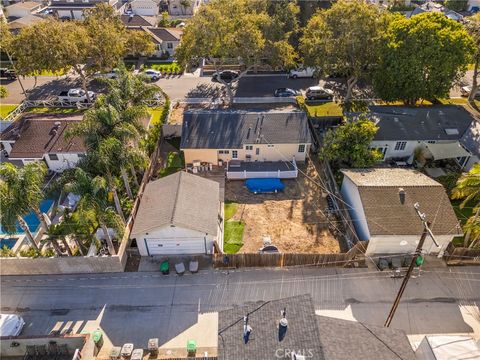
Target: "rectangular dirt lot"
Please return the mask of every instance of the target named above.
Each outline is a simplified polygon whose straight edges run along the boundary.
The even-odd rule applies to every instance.
[[[340,248],[338,242],[331,234],[328,228],[328,222],[323,213],[327,206],[325,198],[326,194],[322,192],[321,188],[315,184],[319,179],[312,165],[300,165],[299,170],[307,174],[313,181],[309,179],[299,171],[299,175],[297,179],[282,180],[286,186],[285,191],[277,194],[251,194],[244,185],[244,181],[238,180],[227,181],[225,185],[225,200],[238,203],[237,211],[231,220],[242,220],[245,224],[243,240],[244,244],[238,251],[246,253],[257,252],[262,246],[262,236],[271,236],[272,244],[277,246],[280,252],[295,253],[340,253]]]

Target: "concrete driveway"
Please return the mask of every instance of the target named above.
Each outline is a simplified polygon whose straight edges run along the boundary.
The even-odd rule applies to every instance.
[[[204,270],[197,274],[180,277],[174,275],[164,276],[157,272],[143,273],[93,274],[54,276],[2,277],[1,282],[1,313],[17,313],[24,317],[26,324],[24,335],[48,334],[53,329],[66,331],[70,329],[76,333],[99,326],[113,344],[120,345],[129,341],[144,347],[150,337],[159,337],[161,344],[179,334],[196,322],[198,312],[215,311],[247,303],[310,293],[314,300],[316,310],[322,312],[349,312],[354,319],[382,326],[402,280],[390,278],[389,274],[363,269],[299,269],[248,269],[227,273],[220,271]],[[480,294],[479,267],[463,267],[435,272],[423,271],[421,276],[410,281],[392,326],[404,330],[409,334],[474,332],[461,315],[461,307],[470,306],[478,313]]]

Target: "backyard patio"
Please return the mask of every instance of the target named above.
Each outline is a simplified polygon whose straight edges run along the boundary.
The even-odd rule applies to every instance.
[[[328,228],[328,221],[324,215],[327,203],[320,187],[314,184],[320,182],[312,165],[307,166],[301,165],[297,179],[282,180],[286,187],[283,192],[276,194],[252,194],[245,186],[244,181],[238,180],[227,181],[225,185],[225,200],[226,204],[225,219],[225,244],[227,252],[251,253],[256,252],[263,246],[263,236],[270,236],[273,245],[277,246],[280,252],[291,253],[340,253],[340,248],[338,242],[332,235]],[[242,236],[243,229],[243,246],[241,246]],[[232,235],[232,239],[227,238]],[[308,175],[308,179],[304,174]]]

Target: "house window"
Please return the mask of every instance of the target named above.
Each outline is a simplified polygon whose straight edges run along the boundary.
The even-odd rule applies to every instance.
[[[305,146],[304,144],[300,144],[298,148],[298,152],[300,153],[304,153],[305,151]]]
[[[167,43],[167,48],[169,49],[173,49],[173,44],[170,42]]]
[[[218,150],[219,154],[229,154],[229,150],[219,150],[219,152]]]
[[[256,150],[256,155],[259,155],[260,151],[260,148],[257,147]]]
[[[251,145],[247,145],[246,148],[246,150],[253,150],[253,146]]]
[[[59,159],[57,154],[49,154],[49,157],[51,161],[58,161]]]
[[[400,151],[405,150],[405,149],[407,142],[405,141],[399,141],[397,142],[396,142],[394,150],[396,151]]]
[[[437,142],[434,140],[430,140],[426,142],[430,144],[434,144]]]
[[[237,159],[238,157],[238,152],[237,150],[233,150],[232,153],[232,157],[233,159]]]
[[[275,146],[272,144],[268,144],[267,147],[271,147],[270,148]]]

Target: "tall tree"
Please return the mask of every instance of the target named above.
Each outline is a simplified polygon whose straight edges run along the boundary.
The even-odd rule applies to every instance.
[[[10,48],[15,59],[19,74],[27,75],[45,70],[56,72],[73,69],[81,79],[83,89],[87,91],[88,81],[95,72],[111,70],[128,53],[148,55],[154,52],[154,46],[147,34],[134,31],[127,31],[119,17],[111,6],[103,2],[86,12],[84,21],[61,22],[55,19],[46,20],[25,28],[13,39]]]
[[[468,3],[468,0],[445,0],[445,2],[444,3],[446,8],[456,11],[465,11],[467,7]]]
[[[409,105],[413,105],[420,99],[433,100],[440,97],[447,97],[452,84],[462,77],[470,60],[470,55],[473,51],[473,42],[463,26],[457,22],[449,19],[442,14],[436,13],[423,13],[407,19],[403,16],[396,16],[389,24],[382,46],[380,62],[375,72],[373,82],[377,94],[386,101],[395,101],[400,100]]]
[[[10,31],[6,21],[5,22],[2,17],[0,20],[0,51],[6,54],[13,69],[18,72],[14,63],[11,56],[13,37],[12,33]],[[23,93],[26,94],[25,89],[21,80],[20,77],[17,77],[17,80],[19,83]]]
[[[373,165],[381,159],[381,154],[376,150],[370,148],[370,144],[379,128],[373,122],[367,119],[360,119],[355,121],[342,125],[335,129],[331,129],[326,133],[320,155],[321,158],[331,161],[340,166],[357,167],[368,167]]]
[[[116,254],[112,239],[108,231],[108,227],[114,228],[118,236],[122,237],[122,229],[123,223],[119,217],[119,215],[112,210],[111,204],[108,198],[109,188],[105,179],[99,176],[92,178],[86,172],[78,167],[75,172],[75,179],[65,185],[65,190],[81,196],[77,209],[80,214],[94,213],[95,217],[103,232],[108,246],[109,252],[112,256]]]
[[[466,25],[467,30],[474,42],[474,48],[472,57],[474,66],[473,68],[472,87],[468,100],[471,102],[474,100],[478,90],[479,90],[478,83],[479,72],[480,62],[480,13],[476,13],[476,14],[468,18]]]
[[[197,13],[190,19],[183,33],[180,45],[176,51],[177,60],[185,66],[202,58],[208,59],[219,71],[220,65],[235,61],[244,66],[244,70],[240,74],[236,82],[249,71],[261,64],[267,64],[274,67],[278,66],[285,67],[292,66],[295,61],[295,50],[285,37],[272,30],[273,27],[279,27],[274,22],[273,17],[268,14],[268,2],[264,0],[213,0],[201,7]],[[226,89],[231,104],[233,100],[232,84],[219,79]]]
[[[452,192],[452,199],[463,199],[459,207],[462,209],[467,206],[473,206],[473,211],[474,215],[469,219],[465,228],[466,232],[464,240],[465,247],[467,247],[470,241],[470,237],[473,235],[471,246],[472,248],[480,239],[480,163],[476,163],[468,173],[464,173],[459,179],[456,186]]]
[[[22,168],[18,168],[14,165],[10,163],[4,163],[0,164],[0,207],[1,211],[0,218],[0,223],[7,233],[12,234],[16,232],[16,223],[18,222],[20,226],[25,233],[32,247],[38,251],[38,247],[23,217],[33,210],[36,214],[45,230],[48,230],[48,226],[42,213],[39,208],[40,201],[43,199],[43,190],[42,188],[46,173],[46,168],[45,164],[38,162],[33,162],[26,165]]]
[[[304,63],[318,69],[320,75],[341,74],[346,77],[347,91],[344,101],[348,103],[351,99],[353,89],[359,79],[368,76],[369,72],[378,62],[380,39],[386,27],[386,16],[382,12],[379,7],[362,1],[352,0],[338,0],[330,9],[317,12],[310,20],[305,28],[301,43],[301,51],[304,56]]]

